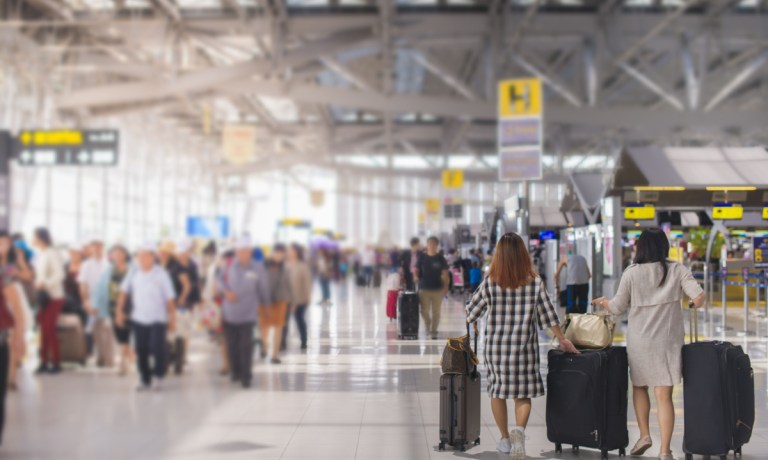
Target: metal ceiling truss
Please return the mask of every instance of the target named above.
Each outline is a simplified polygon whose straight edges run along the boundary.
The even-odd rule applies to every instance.
[[[24,8],[0,11],[0,77],[14,73],[22,91],[52,100],[59,116],[84,123],[143,111],[149,124],[160,118],[174,119],[212,141],[226,123],[257,123],[282,154],[278,163],[262,161],[247,171],[311,162],[353,171],[333,159],[350,155],[387,155],[380,174],[392,174],[396,155],[422,155],[429,170],[445,167],[451,154],[474,155],[479,177],[496,177],[485,155],[495,150],[496,81],[502,78],[537,76],[545,83],[547,150],[559,158],[548,170],[564,175],[562,156],[582,155],[570,168],[579,169],[590,153],[599,154],[602,146],[660,144],[699,145],[740,142],[747,144],[768,143],[765,127],[768,116],[768,12],[764,1],[746,12],[738,0],[659,2],[644,10],[633,9],[620,0],[601,2],[587,1],[571,12],[555,1],[476,1],[476,5],[452,12],[448,3],[436,1],[434,7],[413,8],[388,0],[372,1],[348,11],[333,0],[324,8],[299,9],[284,0],[258,0],[256,8],[241,0],[219,0],[220,8],[192,9],[187,0],[151,0],[149,9],[128,8],[126,2],[116,0],[113,11],[88,10],[89,0],[22,0]],[[33,59],[23,59],[18,42],[22,37],[40,49]],[[290,105],[296,116],[275,112],[283,105]],[[233,174],[234,168],[221,167],[221,174]],[[418,176],[433,172],[408,171]]]

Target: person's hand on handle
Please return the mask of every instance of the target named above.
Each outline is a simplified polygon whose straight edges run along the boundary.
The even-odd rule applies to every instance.
[[[580,354],[580,351],[575,347],[571,341],[565,338],[562,338],[559,342],[559,349],[565,353]]]
[[[602,309],[607,310],[609,309],[609,302],[607,298],[603,297],[598,297],[600,298],[597,298],[592,301],[592,305],[593,305]]]

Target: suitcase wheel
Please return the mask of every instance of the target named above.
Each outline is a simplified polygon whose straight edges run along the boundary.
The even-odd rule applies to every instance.
[[[718,458],[720,458],[720,460],[727,460],[728,456],[726,455],[722,455]]]
[[[691,454],[686,454],[685,457],[686,460],[693,460],[693,455]]]
[[[474,441],[474,445],[476,445],[476,446],[480,444],[481,442],[480,438],[479,437]]]
[[[438,446],[438,450],[440,451],[444,451],[445,449],[445,444],[444,442],[440,442]]]
[[[626,454],[626,452],[624,448],[620,448],[622,449],[619,449],[619,455],[620,457],[624,457]]]
[[[603,460],[607,460],[608,458],[608,451],[606,450],[601,450],[601,459]]]
[[[742,456],[742,448],[740,447],[734,451],[734,456]]]
[[[562,453],[562,445],[560,443],[556,443],[555,446],[555,453]]]
[[[579,453],[579,446],[574,445],[573,447],[572,445],[572,453],[577,454]]]

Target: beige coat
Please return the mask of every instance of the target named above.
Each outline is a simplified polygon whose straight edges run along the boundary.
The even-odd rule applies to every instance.
[[[703,291],[688,269],[680,263],[670,262],[668,274],[664,285],[658,286],[662,276],[661,263],[635,264],[626,269],[621,279],[617,294],[609,303],[609,309],[615,314],[620,314],[629,309],[629,319],[627,331],[627,349],[632,382],[634,386],[672,386],[680,383],[682,378],[682,347],[684,343],[685,330],[681,304],[684,292],[691,299],[698,297]]]
[[[289,264],[287,265],[294,306],[303,305],[309,305],[311,302],[312,289],[313,285],[312,275],[309,267],[306,262],[301,261],[294,264]]]

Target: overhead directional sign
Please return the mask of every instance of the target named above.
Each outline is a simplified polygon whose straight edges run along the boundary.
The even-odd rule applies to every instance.
[[[636,207],[629,207],[625,208],[624,216],[626,220],[653,220],[655,217],[655,207],[651,206],[638,206]]]
[[[464,177],[463,170],[452,169],[442,170],[442,184],[444,188],[449,189],[455,189],[463,187]]]
[[[497,143],[499,158],[499,181],[520,181],[540,179],[542,175],[543,124],[542,116],[543,112],[542,84],[541,80],[528,78],[499,81],[498,96]]]
[[[718,206],[713,208],[713,212],[712,214],[713,220],[741,220],[743,217],[743,208],[740,206]]]
[[[50,166],[61,165],[84,166],[112,166],[117,165],[119,158],[119,134],[117,130],[108,130],[27,130],[20,133],[15,144],[15,156],[19,164],[23,166]]]
[[[187,235],[191,237],[208,238],[222,239],[229,237],[229,218],[225,216],[206,217],[198,216],[187,216]]]

